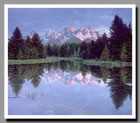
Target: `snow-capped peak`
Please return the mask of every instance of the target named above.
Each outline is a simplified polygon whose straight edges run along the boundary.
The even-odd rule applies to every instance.
[[[50,43],[52,45],[56,44],[59,45],[64,43],[65,42],[77,42],[88,41],[95,40],[100,36],[102,35],[101,32],[96,31],[90,27],[81,28],[77,29],[75,29],[70,25],[66,27],[58,33],[56,35],[52,29],[48,30],[47,33],[46,33],[42,36],[43,42]]]

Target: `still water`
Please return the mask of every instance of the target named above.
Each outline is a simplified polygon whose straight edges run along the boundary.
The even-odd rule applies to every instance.
[[[93,66],[85,65],[79,62],[65,61],[59,61],[61,62],[49,63],[45,64],[15,65],[9,65],[8,68],[8,114],[11,115],[131,115],[132,113],[132,67],[116,68],[108,68],[97,66]]]

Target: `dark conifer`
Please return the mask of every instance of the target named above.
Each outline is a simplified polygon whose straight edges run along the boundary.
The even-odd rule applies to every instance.
[[[105,47],[103,51],[100,59],[104,61],[110,60],[109,59],[109,57],[110,55],[109,51],[106,44]]]
[[[17,26],[13,33],[13,36],[9,39],[8,48],[8,55],[9,59],[18,59],[17,56],[19,57],[18,54],[20,49],[23,50],[24,42],[23,38],[22,40],[22,35],[18,27]]]

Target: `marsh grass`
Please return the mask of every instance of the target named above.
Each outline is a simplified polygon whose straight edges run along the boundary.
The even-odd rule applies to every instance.
[[[21,60],[8,60],[8,64],[10,65],[15,64],[31,64],[44,63],[57,62],[63,60],[77,61],[82,60],[81,58],[75,57],[48,57],[45,59],[35,59]]]
[[[114,61],[107,61],[93,60],[85,60],[84,59],[83,64],[90,65],[97,65],[109,68],[118,67],[132,66],[132,63],[130,62]]]
[[[118,67],[132,66],[132,63],[130,62],[112,61],[107,61],[95,60],[89,59],[91,60],[84,59],[77,57],[48,57],[45,59],[36,59],[20,60],[8,60],[8,64],[10,65],[19,64],[30,64],[45,63],[49,63],[56,62],[64,60],[65,61],[79,61],[86,65],[90,65],[101,66],[109,68]]]

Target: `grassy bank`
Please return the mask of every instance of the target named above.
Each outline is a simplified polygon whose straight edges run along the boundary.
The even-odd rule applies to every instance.
[[[84,59],[83,64],[90,65],[97,65],[106,67],[110,68],[115,67],[119,67],[132,66],[132,63],[131,62],[127,62],[115,61],[106,61],[92,60],[85,60]]]
[[[22,60],[8,60],[8,64],[10,65],[17,64],[29,64],[44,63],[56,62],[59,61],[63,60],[67,61],[65,60],[74,61],[79,61],[83,63],[83,64],[90,65],[94,65],[108,67],[108,68],[117,67],[132,66],[132,63],[130,62],[112,61],[107,61],[91,60],[84,59],[77,57],[49,57],[45,59],[38,59]]]
[[[62,60],[67,60],[74,61],[83,60],[81,58],[75,57],[64,57],[66,58],[62,57],[49,57],[45,59],[36,59],[22,60],[8,60],[8,64],[10,65],[17,64],[32,64],[41,63],[45,63],[56,62]]]

